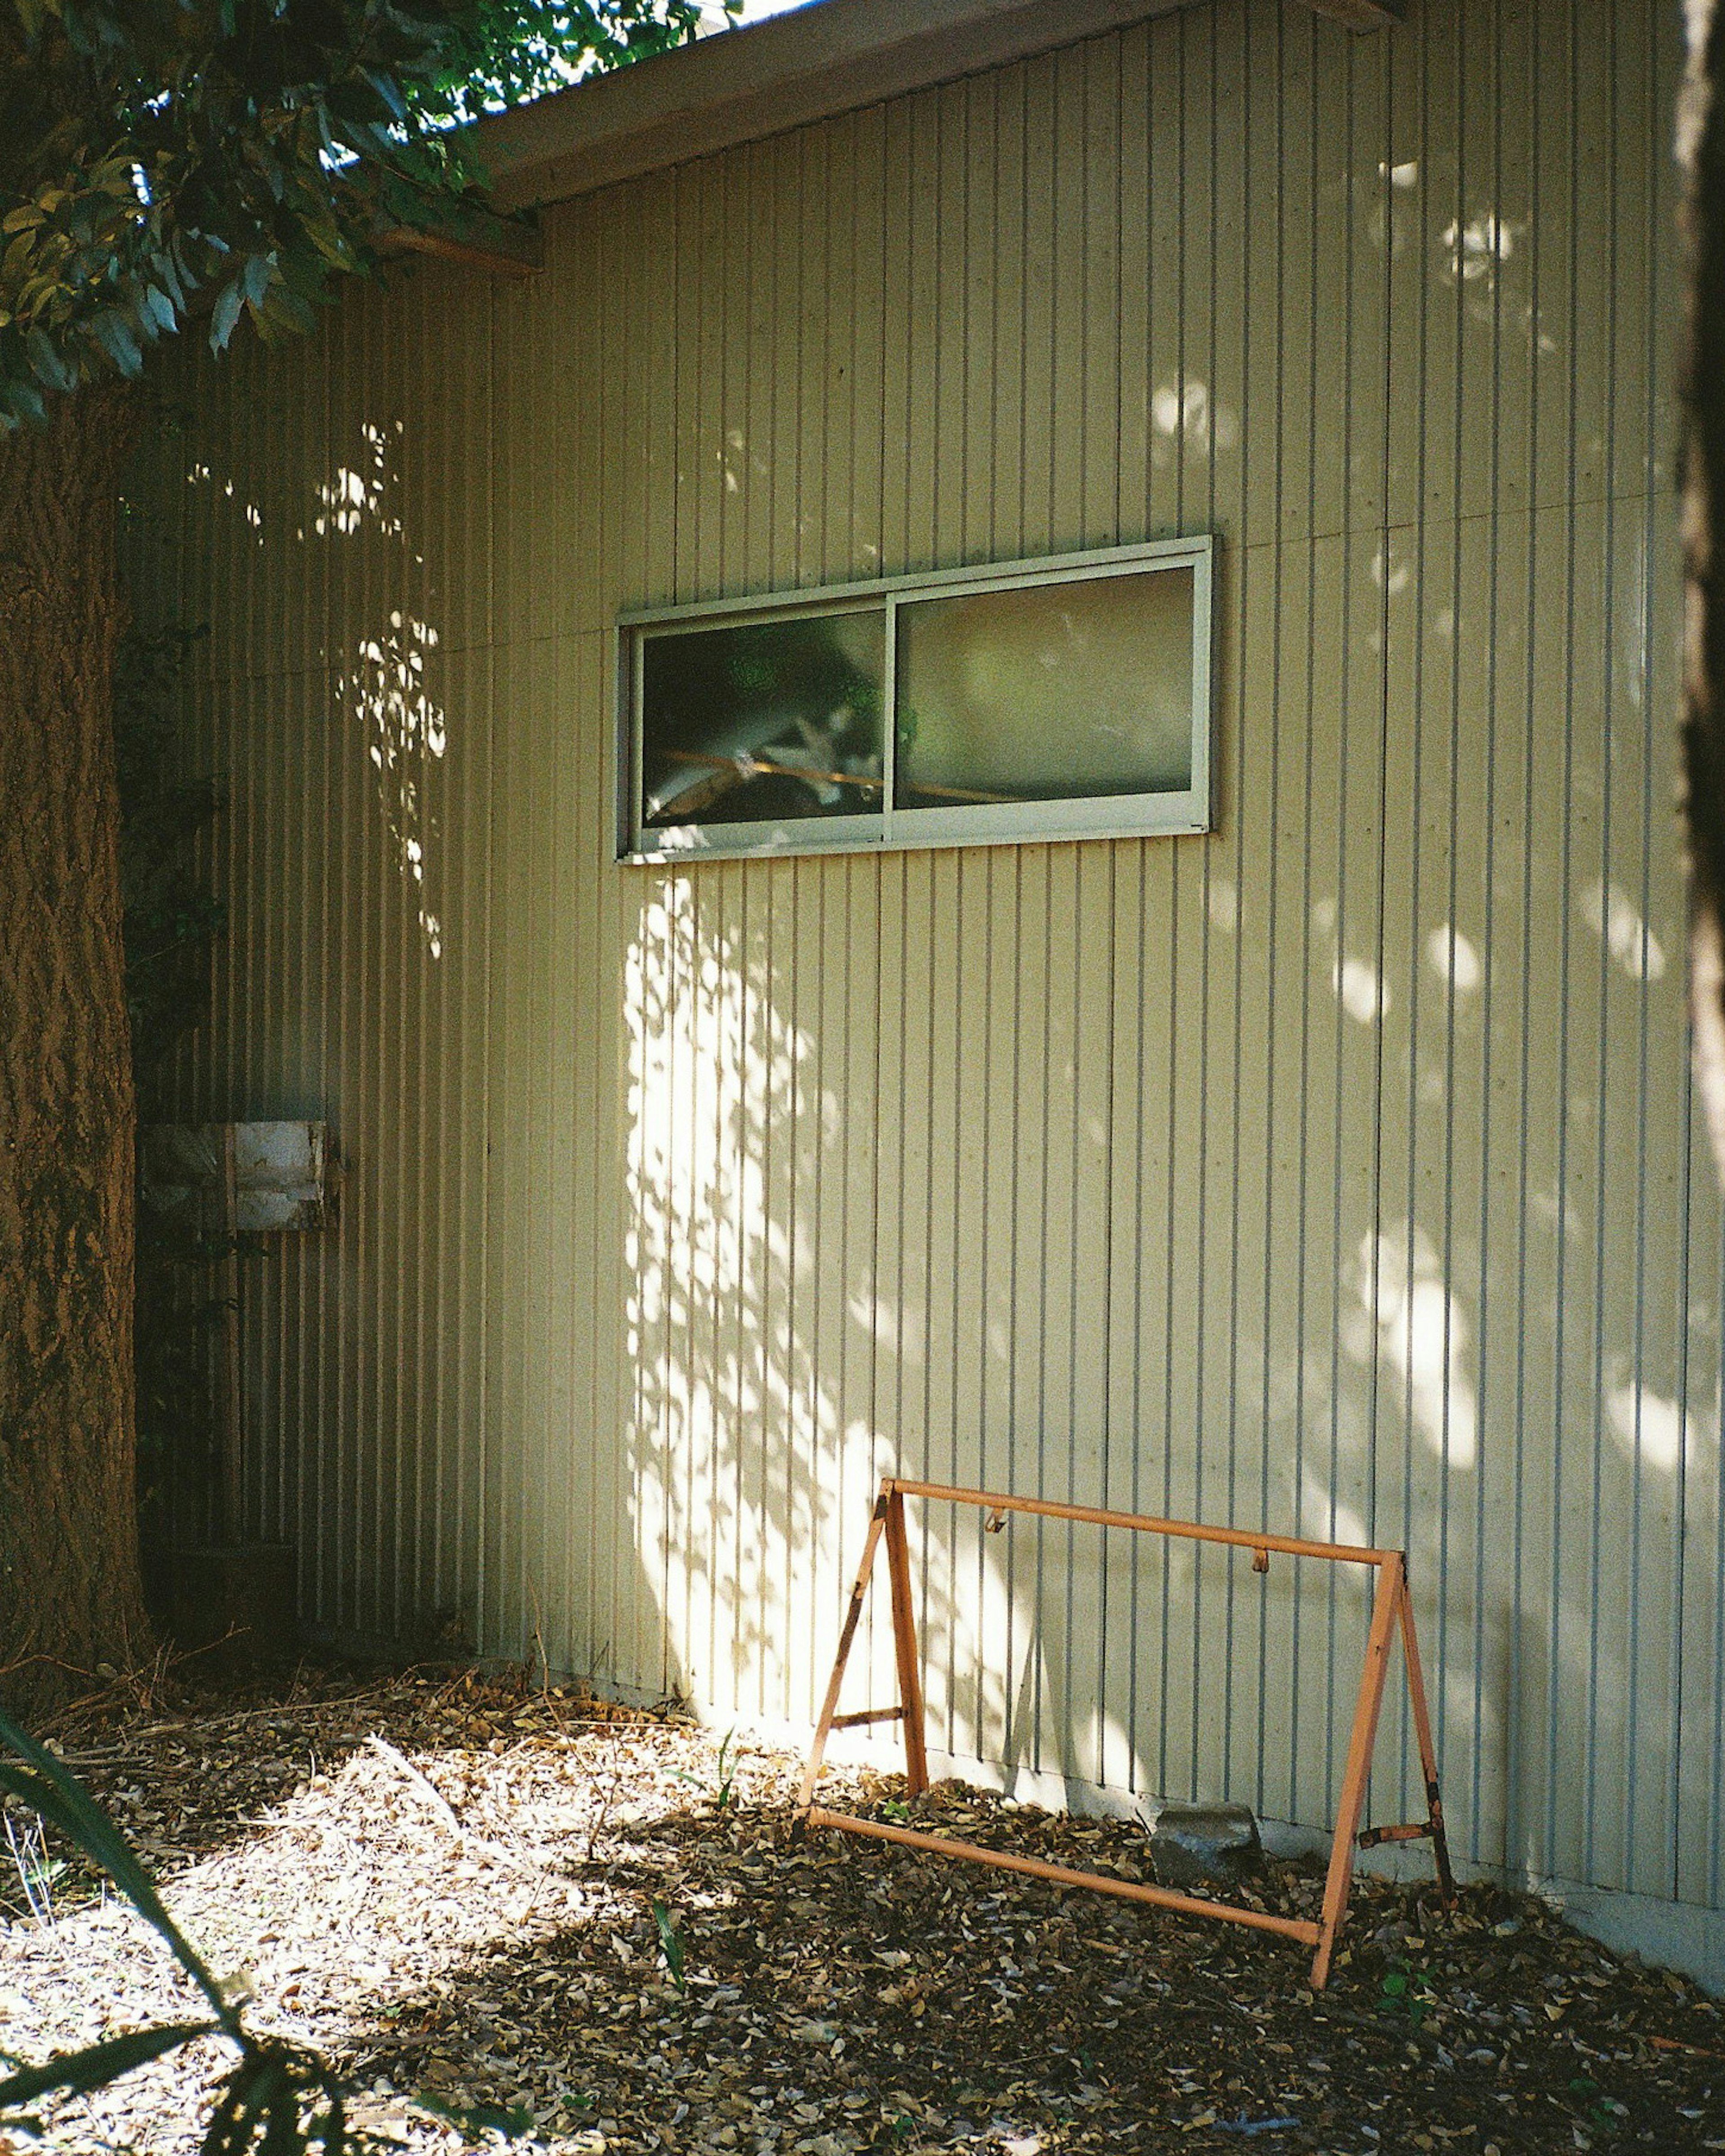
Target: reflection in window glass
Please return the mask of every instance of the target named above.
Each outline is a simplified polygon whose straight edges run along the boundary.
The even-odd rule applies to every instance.
[[[654,827],[783,820],[879,812],[882,804],[882,690],[884,673],[884,610],[801,614],[738,626],[649,634],[644,642],[641,769],[643,823]]]
[[[897,610],[896,809],[1183,792],[1193,784],[1193,665],[1194,578],[1189,567],[1152,573],[1088,578],[901,603]]]

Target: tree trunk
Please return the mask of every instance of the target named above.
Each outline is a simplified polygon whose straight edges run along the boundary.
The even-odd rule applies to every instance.
[[[135,1120],[125,988],[110,692],[116,641],[124,618],[115,566],[118,477],[131,434],[131,398],[118,388],[92,388],[58,402],[47,426],[0,436],[0,1707],[27,1717],[83,1687],[100,1661],[129,1667],[149,1648],[136,1551],[131,1326]]]
[[[1692,0],[1688,13],[1691,54],[1678,110],[1677,148],[1684,179],[1683,235],[1686,256],[1688,319],[1682,377],[1684,423],[1681,509],[1685,567],[1683,751],[1691,893],[1691,990],[1696,1078],[1719,1173],[1725,1179],[1725,113],[1719,95],[1725,27],[1712,0]]]

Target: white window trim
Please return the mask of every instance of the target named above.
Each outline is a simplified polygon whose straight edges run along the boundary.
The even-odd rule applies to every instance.
[[[617,859],[642,865],[724,859],[1196,834],[1213,829],[1211,676],[1213,537],[1205,536],[692,604],[624,612],[617,619],[618,729]],[[1181,792],[895,810],[891,806],[897,728],[895,696],[897,604],[962,592],[973,593],[1183,567],[1194,573],[1192,783]],[[883,605],[886,616],[882,698],[883,802],[880,810],[778,821],[644,828],[639,820],[644,632],[671,626],[694,629]]]

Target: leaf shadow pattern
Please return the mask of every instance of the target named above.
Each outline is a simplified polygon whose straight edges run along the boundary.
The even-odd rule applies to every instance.
[[[1240,2124],[1297,2117],[1294,2148],[1358,2148],[1362,2118],[1390,2146],[1437,2123],[1535,2150],[1571,2149],[1575,2126],[1608,2098],[1645,2146],[1676,2147],[1722,2050],[1720,2010],[1656,1973],[1623,1967],[1533,1902],[1475,1889],[1459,1930],[1435,1926],[1425,1897],[1377,1881],[1362,1889],[1350,1958],[1317,2000],[1302,1987],[1303,1956],[1283,1943],[834,1837],[791,1839],[796,1758],[747,1743],[735,1759],[687,1723],[585,1724],[556,1697],[525,1700],[517,1688],[418,1683],[330,1706],[344,1727],[386,1738],[412,1772],[365,1745],[336,1773],[172,1884],[170,1905],[223,1968],[246,1968],[254,1994],[247,2018],[270,2038],[317,2048],[353,2088],[352,2124],[418,2145],[430,2123],[415,2100],[524,2109],[558,2155],[705,2143],[845,2156],[863,2148],[1159,2148],[1174,2130],[1199,2152],[1236,2147]],[[71,1912],[51,1932],[0,1933],[0,1997],[28,1999],[33,2017],[78,2030],[173,2008],[173,1966],[112,1907]],[[1127,1824],[1038,1813],[947,1784],[925,1800],[930,1820],[1087,1865],[1142,1861],[1142,1837]],[[194,2057],[177,2073],[157,2061],[59,2123],[155,2156],[182,2156],[210,2065]],[[843,1800],[865,1807],[896,1801],[901,1784],[865,1770],[844,1776]],[[1296,1867],[1266,1875],[1263,1894],[1309,1896],[1318,1882]],[[1385,1979],[1414,1970],[1424,2010],[1415,2029]],[[666,1966],[657,1903],[683,1943],[682,1984]],[[1691,2042],[1692,2055],[1659,2053],[1646,2032]]]

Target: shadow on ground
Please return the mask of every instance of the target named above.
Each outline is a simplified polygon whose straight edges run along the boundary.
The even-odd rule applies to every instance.
[[[801,1840],[793,1830],[797,1761],[671,1721],[599,1721],[590,1705],[444,1672],[363,1686],[332,1671],[290,1700],[208,1701],[67,1743],[162,1871],[170,1905],[213,1953],[254,1970],[256,2025],[316,2046],[361,2090],[361,2116],[410,2148],[454,2147],[413,2099],[518,2107],[555,2150],[733,2148],[775,2156],[849,2156],[860,2149],[988,2149],[1010,2156],[1093,2149],[1354,2151],[1712,2148],[1725,2090],[1725,2017],[1685,1983],[1611,1957],[1536,1903],[1478,1888],[1448,1912],[1425,1891],[1362,1881],[1331,1989],[1309,1993],[1305,1951],[1282,1940],[832,1834]],[[27,2002],[34,2056],[103,2014],[127,2026],[172,2003],[131,1928],[71,1909],[55,1927],[0,1929],[0,2002]],[[922,1822],[1082,1867],[1142,1868],[1145,1844],[1130,1824],[1045,1815],[947,1784],[918,1804]],[[194,2149],[197,2090],[140,2076],[59,2144]],[[896,1781],[835,1769],[834,1801],[860,1810],[904,1804]],[[1304,1910],[1318,1891],[1312,1871],[1271,1866],[1255,1889],[1263,1902]]]

